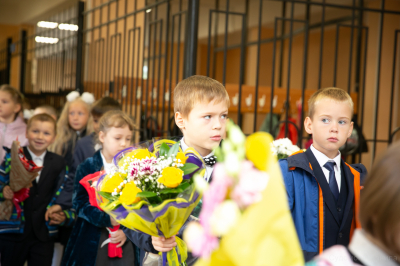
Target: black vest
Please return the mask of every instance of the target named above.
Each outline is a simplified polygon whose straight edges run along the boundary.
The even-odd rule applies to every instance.
[[[351,173],[350,169],[346,166],[343,160],[341,162],[341,186],[338,201],[335,200],[325,176],[319,164],[311,150],[307,149],[306,154],[311,164],[315,177],[321,188],[324,200],[324,249],[326,249],[337,244],[347,246],[350,241],[350,233],[353,216],[354,194],[354,177]]]

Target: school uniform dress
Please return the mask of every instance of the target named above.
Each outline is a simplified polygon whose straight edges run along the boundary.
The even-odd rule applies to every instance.
[[[141,266],[145,258],[146,252],[157,254],[160,253],[156,250],[155,250],[152,244],[152,240],[150,235],[140,232],[135,231],[127,228],[123,228],[126,235],[140,250],[140,260]],[[203,158],[205,162],[210,161],[211,163],[205,165],[206,171],[204,178],[209,184],[212,179],[212,174],[214,166],[215,161],[215,157],[212,151],[211,153]],[[186,265],[192,265],[196,262],[197,258],[193,256],[189,251],[188,253],[188,257],[186,261]],[[178,234],[178,237],[182,238],[183,231],[184,231],[187,225],[191,220],[190,216],[187,222],[183,225]],[[181,150],[185,151],[189,147],[185,142],[183,137],[180,141]],[[193,214],[195,210],[191,213]]]
[[[106,265],[134,265],[134,246],[128,239],[122,247],[123,251],[123,258],[110,258],[104,254],[108,254],[107,246],[100,248],[102,237],[105,241],[105,231],[108,239],[108,232],[105,227],[112,227],[109,215],[95,207],[91,206],[89,202],[89,198],[87,190],[78,182],[87,175],[100,171],[104,165],[102,158],[101,152],[97,151],[93,156],[85,160],[77,169],[74,184],[73,207],[76,211],[78,217],[73,228],[70,238],[66,247],[61,265],[76,265],[83,266]]]
[[[326,249],[337,244],[345,246],[349,244],[353,229],[361,227],[358,218],[354,213],[358,213],[360,192],[360,185],[366,173],[366,168],[362,165],[348,165],[340,158],[340,154],[332,160],[316,150],[312,145],[308,150],[293,155],[287,158],[279,161],[287,191],[289,206],[303,252],[305,260],[308,261]]]
[[[28,160],[32,160],[38,165],[43,167],[38,177],[33,182],[29,192],[29,196],[23,203],[24,221],[23,233],[19,234],[0,234],[1,258],[1,262],[2,266],[14,266],[23,265],[27,259],[29,265],[36,265],[40,266],[51,265],[52,261],[54,245],[54,240],[51,236],[45,220],[45,215],[47,208],[60,184],[60,178],[64,177],[59,173],[64,173],[66,167],[64,159],[58,155],[48,151],[39,156],[34,155],[26,146],[23,149],[25,155]]]

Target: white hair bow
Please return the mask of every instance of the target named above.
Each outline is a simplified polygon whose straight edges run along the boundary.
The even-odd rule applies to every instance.
[[[90,104],[94,103],[95,99],[93,94],[88,92],[84,92],[81,96],[80,95],[78,91],[71,91],[66,97],[68,102],[71,102],[77,99],[78,97],[82,97],[81,98],[85,103]]]

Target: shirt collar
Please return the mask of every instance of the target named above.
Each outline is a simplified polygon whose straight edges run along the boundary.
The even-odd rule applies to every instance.
[[[182,151],[184,151],[188,148],[190,147],[185,143],[184,138],[184,136],[180,141],[180,146],[181,144]],[[203,157],[204,158],[210,157],[210,156],[214,155],[214,154],[213,150],[211,153]]]
[[[340,151],[338,151],[338,155],[334,158],[332,159],[328,157],[324,154],[316,149],[312,144],[310,147],[319,164],[321,167],[321,168],[329,161],[333,161],[335,162],[337,167],[340,169],[341,161],[341,155]]]
[[[362,262],[366,265],[377,265],[394,266],[398,266],[395,260],[397,258],[393,257],[393,258],[384,252],[377,246],[373,243],[365,236],[365,232],[361,229],[356,229],[354,233],[350,244],[349,245],[349,250]]]
[[[30,154],[33,161],[39,159],[43,161],[44,161],[44,158],[47,152],[48,151],[44,151],[40,156],[35,155],[29,148],[28,146],[27,149]]]
[[[109,174],[111,173],[115,170],[116,170],[114,165],[113,162],[109,163],[107,163],[105,158],[101,151],[100,150],[100,154],[102,159],[104,169],[108,175]]]

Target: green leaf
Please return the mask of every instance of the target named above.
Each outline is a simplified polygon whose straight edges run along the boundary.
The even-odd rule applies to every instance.
[[[168,152],[170,151],[170,147],[165,143],[162,143],[160,147],[160,153],[159,151],[160,156],[167,156]]]
[[[199,167],[196,165],[192,163],[185,163],[187,164],[183,164],[185,165],[179,168],[184,172],[184,175],[187,175],[192,173],[198,169]]]
[[[110,201],[114,201],[118,199],[120,197],[114,196],[112,196],[111,193],[106,192],[102,191],[97,191],[98,194],[104,198]]]
[[[179,148],[180,143],[178,142],[174,144],[170,149],[167,156],[169,157],[172,156],[176,156],[177,152],[178,154]]]
[[[135,196],[142,198],[147,198],[156,197],[157,195],[156,193],[147,191],[142,192],[137,193],[137,195]]]
[[[117,208],[117,207],[121,205],[121,202],[119,201],[114,201],[109,203],[103,208],[105,208],[113,210]]]
[[[165,194],[176,193],[180,193],[182,192],[190,186],[191,185],[187,182],[183,183],[180,184],[180,185],[175,188],[166,188],[162,190],[160,190],[160,194]]]

